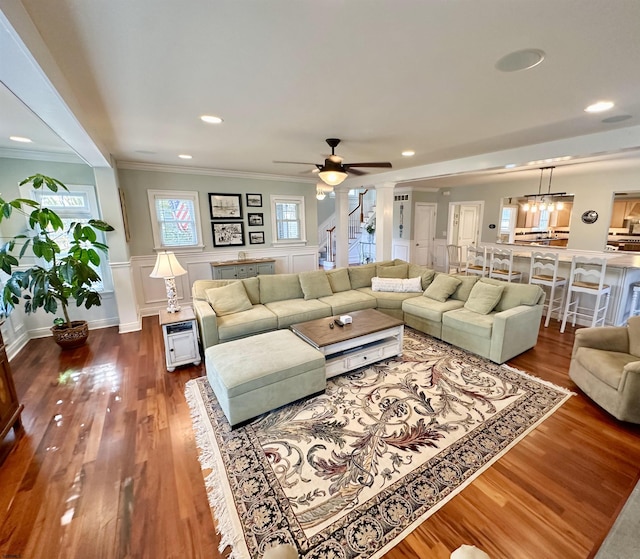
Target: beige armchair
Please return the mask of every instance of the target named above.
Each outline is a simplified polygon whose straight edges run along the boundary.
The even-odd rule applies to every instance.
[[[626,327],[592,327],[579,329],[576,332],[569,373],[572,380],[595,402],[619,420],[636,423],[640,423],[640,315],[629,319]]]

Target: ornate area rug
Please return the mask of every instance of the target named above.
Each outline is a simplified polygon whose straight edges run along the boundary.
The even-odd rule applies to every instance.
[[[231,545],[231,558],[260,558],[266,548],[281,543],[292,543],[304,558],[375,558],[381,556],[557,409],[571,393],[506,366],[500,366],[407,328],[402,355],[329,380],[325,394],[278,409],[232,431],[205,377],[187,382],[186,388],[209,499],[221,536],[221,550]]]

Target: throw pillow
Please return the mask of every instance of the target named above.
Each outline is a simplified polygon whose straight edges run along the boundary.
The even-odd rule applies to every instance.
[[[435,276],[435,271],[425,266],[421,266],[414,264],[409,264],[407,276],[408,278],[421,277],[422,281],[421,282],[423,291],[429,286]]]
[[[454,292],[461,283],[462,283],[460,279],[444,274],[440,274],[435,277],[433,281],[424,292],[424,296],[444,303]]]
[[[488,314],[496,307],[506,286],[500,286],[482,282],[477,282],[472,289],[468,299],[464,305],[465,308],[474,312],[481,314]]]
[[[262,275],[259,277],[260,301],[263,304],[284,300],[297,299],[302,299],[304,296],[299,280],[299,274],[295,273],[293,274]]]
[[[351,285],[347,268],[340,268],[326,272],[333,293],[351,290]]]
[[[317,271],[303,272],[299,273],[299,279],[305,300],[314,299],[330,296],[333,294],[326,272],[322,270]]]
[[[348,270],[352,289],[356,289],[366,287],[370,287],[372,279],[376,274],[376,264],[368,264],[368,265],[349,267]]]
[[[223,316],[243,311],[250,310],[253,306],[247,295],[247,293],[242,282],[235,282],[226,286],[217,288],[211,288],[206,290],[207,298],[217,316]]]
[[[387,278],[373,277],[371,281],[371,285],[372,291],[377,292],[402,292],[402,278]]]
[[[407,264],[399,264],[401,265],[383,266],[378,266],[376,272],[376,276],[383,278],[407,278],[408,266]]]
[[[479,279],[479,277],[475,275],[468,276],[454,276],[459,278],[462,283],[458,287],[454,293],[452,294],[451,298],[456,300],[465,301],[468,299],[472,289],[475,284]]]
[[[406,293],[410,293],[412,292],[417,293],[423,291],[422,284],[422,277],[415,277],[413,278],[402,279],[402,292]]]

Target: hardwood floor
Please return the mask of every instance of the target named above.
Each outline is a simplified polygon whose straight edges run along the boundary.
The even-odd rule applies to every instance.
[[[32,340],[11,363],[20,400],[24,405],[25,436],[17,441],[10,438],[0,445],[0,501],[0,557],[41,558],[216,558],[218,542],[206,497],[183,389],[186,381],[204,374],[203,366],[181,368],[170,374],[165,371],[161,332],[156,317],[145,318],[142,332],[119,335],[116,328],[92,331],[87,347],[62,353],[51,339]],[[577,392],[576,396],[386,555],[388,559],[424,558],[443,559],[463,543],[477,545],[495,559],[561,558],[566,559],[592,557],[637,481],[640,473],[640,427],[617,422],[581,394],[568,377],[567,371],[573,340],[573,329],[561,335],[555,322],[547,329],[541,328],[537,347],[511,361],[512,365]]]

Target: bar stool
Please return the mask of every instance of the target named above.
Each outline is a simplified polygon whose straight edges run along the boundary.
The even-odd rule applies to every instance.
[[[590,259],[585,257],[573,256],[564,313],[560,333],[564,332],[567,319],[572,315],[572,325],[575,326],[577,317],[580,316],[591,320],[591,327],[597,326],[600,321],[604,325],[611,290],[611,286],[604,283],[607,259],[603,258],[594,258]],[[580,306],[580,298],[582,294],[588,294],[596,297],[595,305],[591,314],[589,309]],[[572,300],[575,293],[576,299]],[[600,304],[604,298],[604,304]]]
[[[553,312],[558,310],[558,321],[562,314],[567,281],[566,278],[558,276],[559,260],[559,253],[552,253],[532,252],[531,257],[529,276],[529,284],[535,284],[549,288],[549,296],[548,303],[545,301],[546,313],[546,317],[544,326],[548,327]],[[560,297],[555,296],[556,288],[561,288]]]
[[[462,258],[462,247],[459,245],[449,244],[446,246],[447,250],[447,273],[451,273],[451,269],[454,268],[456,273],[460,273],[463,265]]]
[[[482,247],[471,245],[467,247],[467,263],[465,269],[465,275],[478,275],[485,278],[488,274],[489,266],[487,260],[490,256],[486,247]]]
[[[522,277],[522,273],[518,271],[513,271],[513,251],[509,249],[502,249],[494,248],[492,252],[489,277],[495,279],[511,282],[513,280],[520,282]]]

